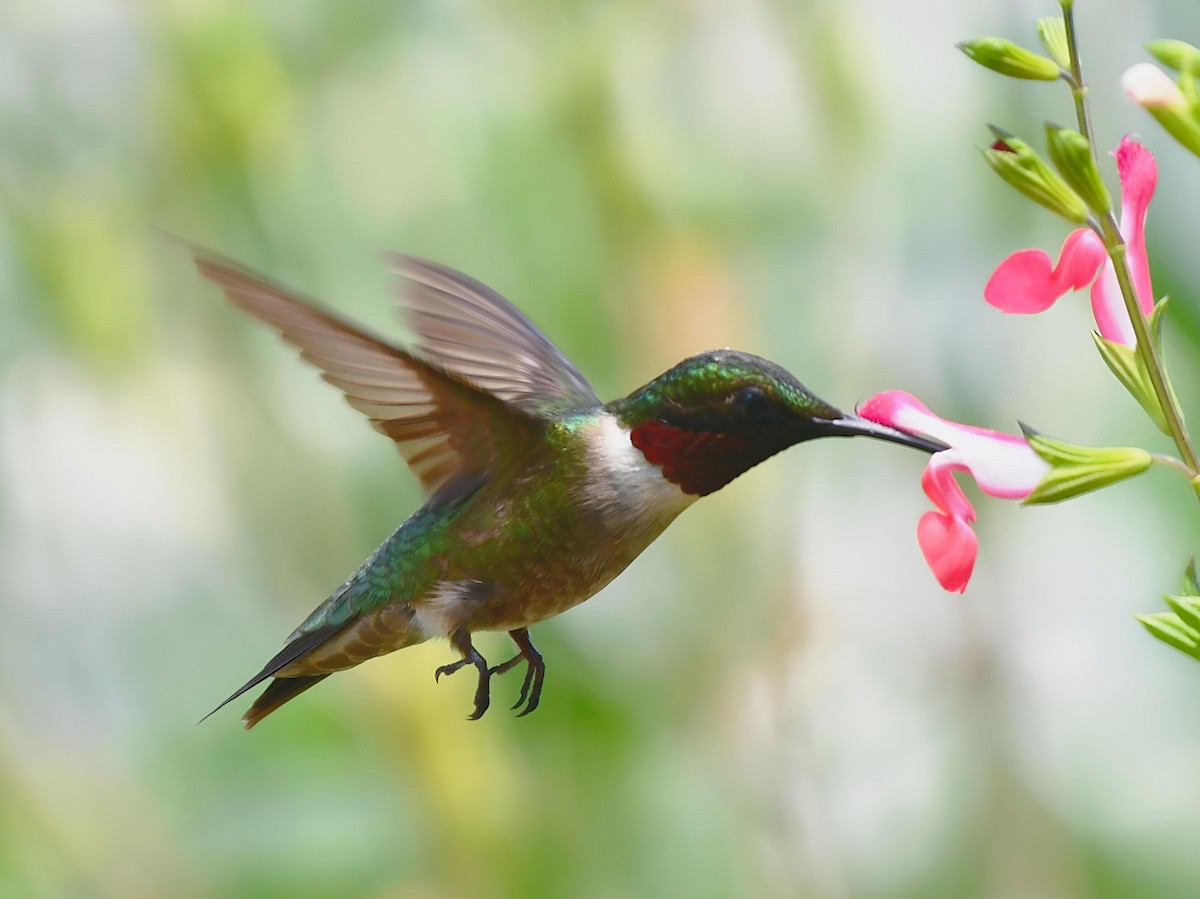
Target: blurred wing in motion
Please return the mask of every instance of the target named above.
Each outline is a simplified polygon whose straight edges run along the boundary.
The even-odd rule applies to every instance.
[[[200,274],[219,285],[233,304],[274,327],[287,341],[300,348],[302,357],[322,370],[324,379],[341,389],[352,406],[367,415],[375,428],[395,441],[429,496],[448,486],[447,495],[478,484],[507,453],[517,453],[529,445],[542,426],[522,404],[487,390],[487,379],[477,382],[452,369],[440,371],[438,359],[429,364],[325,310],[319,304],[211,252],[191,245]],[[494,353],[497,370],[503,366],[498,346]],[[480,355],[493,359],[492,345]]]
[[[389,253],[386,257],[400,279],[401,304],[406,321],[419,337],[416,349],[422,359],[534,416],[550,416],[570,410],[599,406],[601,402],[583,376],[524,314],[488,286],[445,266],[398,253]]]

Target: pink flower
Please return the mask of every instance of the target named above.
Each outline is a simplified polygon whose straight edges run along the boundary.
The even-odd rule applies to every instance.
[[[1032,451],[1022,437],[948,421],[935,415],[915,397],[896,389],[871,396],[856,410],[861,417],[905,431],[923,434],[946,443],[950,448],[933,455],[922,477],[922,488],[938,510],[925,513],[918,522],[917,539],[928,565],[939,582],[947,591],[962,592],[967,586],[978,551],[977,537],[970,525],[975,519],[974,509],[955,479],[955,471],[969,471],[982,491],[997,498],[1023,499],[1036,487],[1050,467]]]
[[[1044,311],[1067,292],[1091,285],[1091,299],[1098,330],[1102,337],[1132,347],[1137,341],[1116,278],[1115,271],[1099,237],[1089,227],[1073,231],[1065,240],[1056,265],[1042,250],[1028,249],[1013,253],[996,269],[985,288],[984,295],[987,302],[1004,312],[1027,314]],[[1120,231],[1127,247],[1127,258],[1140,308],[1148,315],[1154,304],[1144,234],[1146,213],[1156,185],[1157,169],[1153,155],[1141,144],[1127,136],[1121,142],[1115,154],[1122,190]]]

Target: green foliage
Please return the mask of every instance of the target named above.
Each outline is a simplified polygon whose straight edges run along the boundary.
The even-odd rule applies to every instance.
[[[1153,462],[1151,455],[1143,449],[1132,447],[1090,447],[1071,444],[1048,437],[1023,424],[1022,431],[1031,448],[1051,467],[1038,485],[1023,501],[1028,505],[1055,503],[1101,489],[1145,472]]]
[[[1088,205],[1041,157],[1028,143],[995,126],[990,126],[996,138],[993,145],[982,150],[987,165],[1011,186],[1040,205],[1076,224],[1085,222],[1088,218]]]
[[[964,54],[982,66],[998,73],[1019,79],[1052,81],[1060,78],[1060,66],[1055,60],[1041,56],[1006,39],[997,37],[983,37],[962,42],[957,45]]]
[[[1059,15],[1039,19],[1037,25],[1037,31],[1039,39],[1047,51],[1062,70],[1069,70],[1070,66],[1069,51],[1064,19]]]
[[[1047,149],[1052,162],[1066,181],[1095,214],[1103,216],[1112,210],[1111,198],[1100,174],[1091,146],[1084,135],[1075,130],[1046,123]]]
[[[1181,579],[1179,595],[1163,594],[1162,598],[1173,611],[1135,615],[1136,619],[1157,639],[1200,661],[1200,584],[1197,580],[1195,557],[1189,560]]]
[[[1200,661],[1200,634],[1177,614],[1164,612],[1136,615],[1137,620],[1157,639],[1180,650]],[[1164,596],[1171,604],[1174,598]]]
[[[1170,432],[1162,406],[1151,384],[1144,355],[1137,352],[1136,348],[1100,337],[1098,333],[1093,332],[1093,340],[1107,366],[1162,432],[1169,436]],[[1167,303],[1165,299],[1157,303],[1149,318],[1150,332],[1161,345],[1161,326]]]
[[[1165,65],[1183,74],[1200,75],[1200,49],[1184,41],[1171,39],[1159,39],[1147,43],[1146,48],[1155,58]]]

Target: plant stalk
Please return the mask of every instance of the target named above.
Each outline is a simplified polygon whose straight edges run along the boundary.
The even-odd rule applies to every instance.
[[[1127,249],[1111,212],[1100,221],[1100,232],[1115,273],[1136,338],[1136,350],[1145,362],[1151,384],[1162,408],[1171,436],[1185,463],[1195,476],[1200,473],[1200,461],[1186,429],[1181,412],[1168,383],[1160,354],[1138,302],[1128,266]]]
[[[1188,470],[1193,488],[1200,499],[1200,461],[1185,426],[1181,410],[1170,387],[1160,354],[1138,302],[1127,260],[1127,248],[1112,212],[1108,211],[1096,224],[1095,229],[1102,240],[1114,270],[1136,338],[1136,351],[1145,362],[1151,385],[1163,411],[1170,434]],[[1086,100],[1087,90],[1083,77],[1073,10],[1073,0],[1060,0],[1067,40],[1071,71],[1071,90],[1080,131],[1087,139],[1094,162],[1099,165],[1091,118]]]
[[[1079,130],[1086,137],[1094,152],[1095,142],[1091,120],[1087,109],[1086,100],[1088,89],[1083,79],[1080,55],[1078,51],[1077,37],[1073,7],[1073,0],[1059,0],[1062,8],[1069,56],[1071,80],[1070,84]]]

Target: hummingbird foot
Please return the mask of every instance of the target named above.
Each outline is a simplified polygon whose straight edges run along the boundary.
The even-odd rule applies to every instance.
[[[464,656],[457,662],[441,666],[435,670],[435,681],[440,681],[440,676],[453,674],[468,664],[474,665],[478,672],[478,682],[474,699],[474,710],[467,720],[479,720],[488,709],[490,702],[489,684],[491,671],[488,667],[487,662],[471,643],[470,634],[465,628],[461,628],[451,636],[451,642]]]
[[[489,674],[504,674],[523,660],[526,664],[526,673],[517,702],[511,707],[516,710],[525,704],[524,709],[518,713],[517,717],[521,717],[533,711],[539,704],[545,673],[545,666],[542,656],[532,643],[527,628],[508,631],[509,635],[520,651],[517,655],[505,662],[489,669]]]

